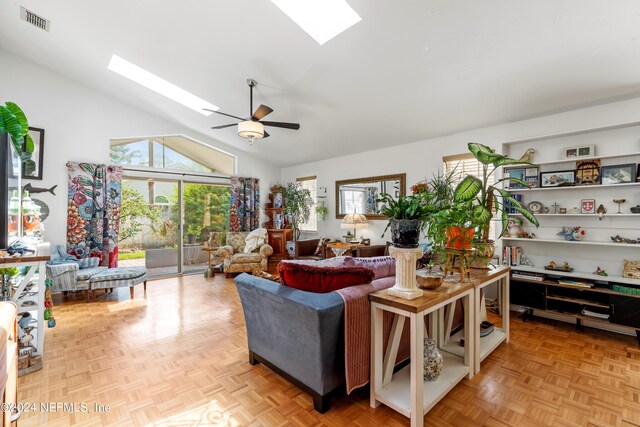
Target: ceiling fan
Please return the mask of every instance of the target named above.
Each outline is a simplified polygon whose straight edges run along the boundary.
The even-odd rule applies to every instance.
[[[265,131],[264,126],[276,127],[296,130],[300,130],[300,124],[294,123],[263,121],[262,119],[274,111],[269,107],[262,104],[253,112],[253,88],[259,83],[252,79],[247,79],[247,83],[250,88],[250,117],[244,118],[214,110],[206,109],[204,110],[241,120],[237,123],[238,129],[238,135],[243,138],[248,139],[250,144],[255,140],[269,137],[270,135]],[[213,127],[210,129],[221,129],[237,125],[235,123]]]

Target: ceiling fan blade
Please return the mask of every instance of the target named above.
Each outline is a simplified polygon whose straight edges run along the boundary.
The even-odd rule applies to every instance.
[[[300,124],[294,123],[276,122],[264,121],[260,121],[263,125],[267,126],[283,128],[297,130],[301,129],[300,128]]]
[[[256,110],[253,114],[251,118],[252,120],[257,121],[265,117],[273,111],[274,110],[269,107],[261,104]]]
[[[218,114],[233,118],[243,121],[246,119],[236,116],[232,115],[218,111],[213,110],[204,108],[206,109],[202,109],[204,110],[212,112]]]
[[[271,135],[267,133],[269,132],[264,131],[264,134],[263,139],[268,137]]]
[[[221,126],[211,127],[211,129],[221,129],[230,127],[238,125],[235,123],[232,124],[222,125]]]

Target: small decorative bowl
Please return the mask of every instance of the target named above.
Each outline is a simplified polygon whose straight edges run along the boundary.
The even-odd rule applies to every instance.
[[[419,287],[423,289],[432,290],[437,289],[443,283],[444,277],[444,273],[435,272],[429,273],[425,271],[418,271],[416,274],[416,280]]]

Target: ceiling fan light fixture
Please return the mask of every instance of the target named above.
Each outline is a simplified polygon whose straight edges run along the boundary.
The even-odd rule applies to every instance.
[[[238,135],[243,138],[251,140],[262,139],[264,136],[264,127],[262,123],[255,121],[248,120],[238,123]]]

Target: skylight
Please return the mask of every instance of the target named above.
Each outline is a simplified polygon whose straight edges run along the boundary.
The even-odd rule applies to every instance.
[[[208,116],[213,113],[202,109],[207,108],[213,110],[218,110],[218,107],[165,80],[142,68],[114,54],[108,66],[108,69],[176,102],[181,104],[203,115]]]
[[[357,23],[361,21],[361,17],[343,0],[270,0],[307,33],[321,45],[333,38]]]

